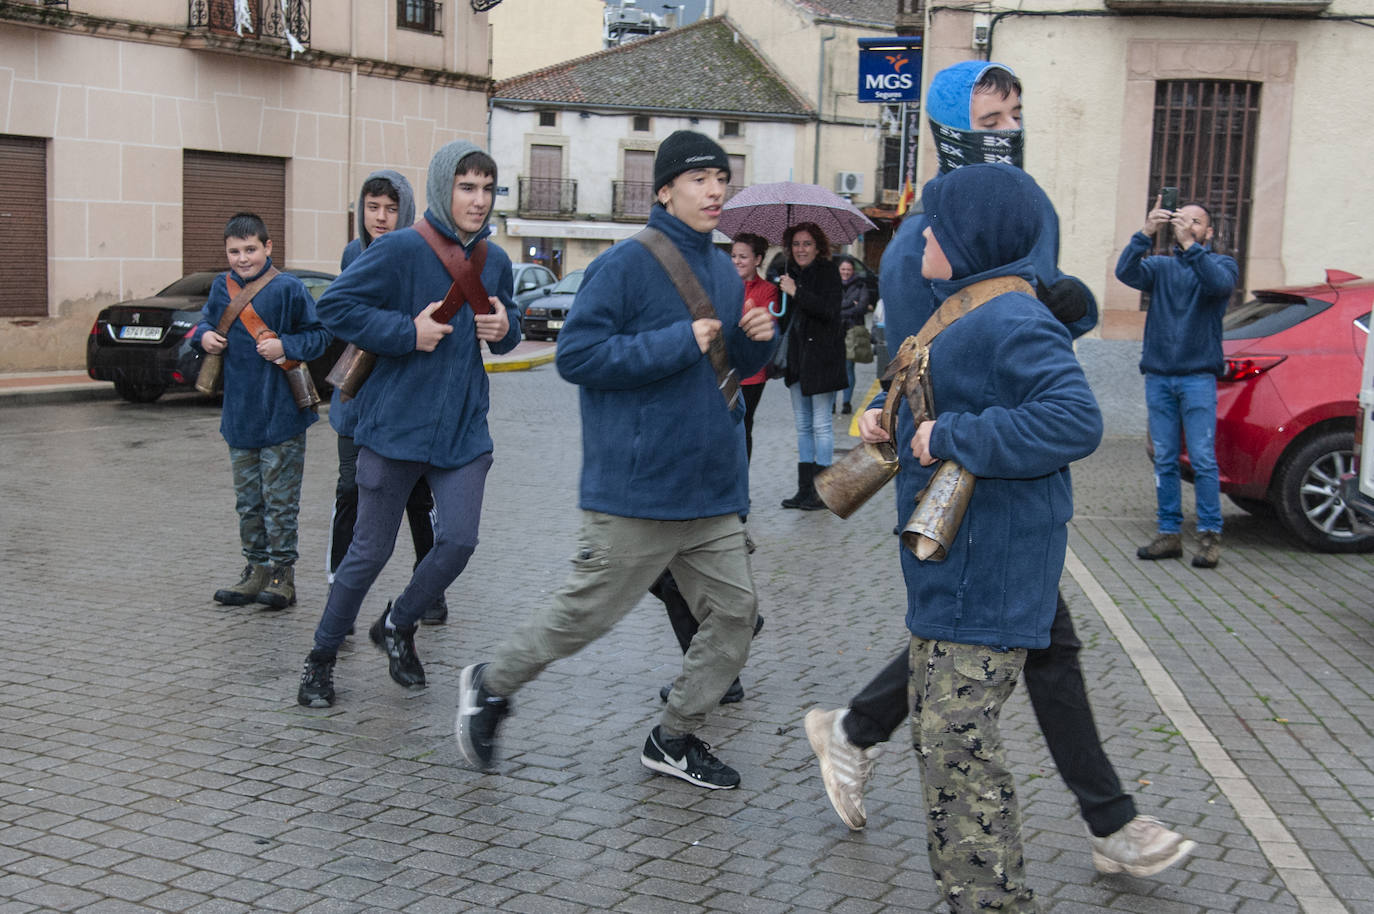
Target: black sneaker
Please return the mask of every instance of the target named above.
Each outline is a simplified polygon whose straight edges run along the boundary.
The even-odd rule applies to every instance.
[[[425,673],[416,653],[414,643],[415,626],[387,628],[386,623],[392,607],[389,602],[386,609],[369,631],[370,640],[389,657],[389,674],[396,683],[408,688],[423,688],[426,684]]]
[[[508,699],[488,693],[483,685],[483,673],[486,663],[465,666],[460,677],[460,692],[455,724],[455,732],[459,753],[470,766],[488,770],[492,766],[498,726],[511,709]]]
[[[743,702],[745,694],[740,680],[736,678],[719,701],[720,705]],[[671,682],[660,687],[659,696],[662,702],[667,702],[673,686]]]
[[[722,763],[711,754],[709,745],[690,733],[676,740],[662,740],[660,727],[656,726],[648,737],[640,760],[643,765],[651,770],[677,777],[696,785],[711,789],[732,789],[738,787],[740,780],[738,772]]]
[[[448,609],[445,597],[442,593],[437,601],[426,609],[420,620],[423,625],[441,625],[445,624],[448,617]]]
[[[332,707],[335,693],[332,681],[332,674],[336,659],[335,655],[325,654],[317,650],[312,650],[306,659],[298,690],[298,704],[305,707],[322,708]]]

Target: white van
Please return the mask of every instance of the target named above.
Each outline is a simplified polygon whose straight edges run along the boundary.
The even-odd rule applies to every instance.
[[[1359,521],[1370,526],[1365,532],[1374,531],[1374,314],[1366,336],[1366,343],[1361,372],[1357,419],[1355,427],[1353,473],[1342,479],[1341,495],[1346,505],[1353,509]]]

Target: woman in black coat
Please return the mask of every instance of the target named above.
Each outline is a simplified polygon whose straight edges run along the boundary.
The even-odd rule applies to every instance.
[[[777,283],[789,300],[783,320],[787,325],[787,363],[783,379],[790,390],[798,438],[798,492],[782,502],[782,507],[816,511],[825,507],[814,487],[814,474],[833,462],[834,443],[833,414],[836,391],[844,390],[848,382],[845,366],[844,332],[841,316],[842,287],[839,272],[831,257],[829,240],[815,223],[802,223],[789,228],[784,235],[784,246],[790,254],[786,272]]]

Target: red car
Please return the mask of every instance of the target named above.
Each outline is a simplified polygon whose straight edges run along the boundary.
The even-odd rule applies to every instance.
[[[1223,346],[1227,361],[1225,374],[1218,382],[1216,452],[1222,493],[1250,513],[1273,513],[1304,544],[1324,552],[1365,552],[1374,550],[1374,534],[1356,524],[1355,514],[1341,497],[1341,477],[1351,471],[1361,369],[1374,301],[1374,281],[1331,269],[1324,284],[1255,292],[1255,299],[1229,311],[1224,320]]]

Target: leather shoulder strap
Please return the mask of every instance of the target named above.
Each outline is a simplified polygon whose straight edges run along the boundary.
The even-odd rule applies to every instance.
[[[945,300],[937,311],[929,318],[916,337],[918,345],[928,346],[935,337],[955,321],[995,297],[1010,292],[1021,292],[1035,298],[1034,288],[1022,278],[1014,276],[1000,276],[974,283],[960,290]]]
[[[476,315],[491,313],[491,308],[487,293],[480,279],[487,255],[488,243],[485,238],[474,246],[470,256],[466,255],[461,246],[445,238],[423,217],[412,226],[425,240],[440,259],[453,281],[441,307],[434,312],[433,318],[440,323],[448,323],[466,301]]]
[[[632,237],[650,252],[669,277],[693,319],[719,319],[717,314],[706,292],[677,247],[661,231],[647,227]],[[718,379],[718,387],[725,398],[728,407],[733,408],[738,395],[738,377],[730,362],[723,343],[723,335],[718,335],[710,343],[707,354]]]
[[[241,289],[229,271],[225,273],[226,287],[231,300],[222,315],[215,331],[221,335],[225,335],[239,314],[266,285],[280,273],[275,267],[271,267],[264,274]]]

